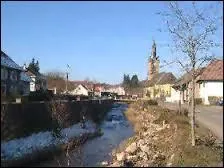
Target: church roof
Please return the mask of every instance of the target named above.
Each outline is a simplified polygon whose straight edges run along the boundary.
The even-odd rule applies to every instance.
[[[147,82],[147,86],[159,85],[168,84],[174,84],[176,80],[176,78],[171,72],[165,73],[167,72],[160,72],[162,73],[155,74],[152,79]]]

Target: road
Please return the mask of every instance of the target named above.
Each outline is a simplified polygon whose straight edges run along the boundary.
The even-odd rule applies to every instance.
[[[207,106],[199,105],[197,106],[196,107],[196,119],[199,123],[203,125],[212,131],[217,137],[217,138],[223,142],[223,106]],[[164,103],[160,105],[162,105],[170,109],[177,110],[178,108],[178,104],[176,103]],[[182,107],[187,107],[186,105],[182,105]]]

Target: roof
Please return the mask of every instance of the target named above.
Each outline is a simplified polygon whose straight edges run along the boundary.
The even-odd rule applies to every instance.
[[[17,64],[7,55],[2,51],[1,52],[1,66],[3,66],[9,68],[16,69],[17,70],[21,70],[22,72],[22,67],[21,67]]]
[[[29,71],[24,72],[29,76],[37,76],[35,74],[28,70]]]
[[[223,80],[223,60],[214,60],[209,63],[209,64],[202,73],[198,81],[205,80]]]
[[[193,71],[188,72],[190,73],[186,73],[180,78],[175,82],[174,87],[182,85],[187,83],[191,81],[192,79],[192,73]],[[197,76],[201,75],[201,74],[204,70],[206,68],[202,67],[204,68],[199,68],[196,70]]]
[[[153,76],[153,78],[149,81],[147,83],[148,86],[159,85],[167,84],[171,84],[175,83],[176,79],[176,78],[171,72],[165,73],[167,72],[163,72],[159,73]]]
[[[31,82],[33,80],[30,78],[31,77],[27,75],[26,72],[21,72],[20,80],[23,81],[27,82]]]
[[[92,89],[90,88],[89,88],[86,86],[82,84],[80,84],[82,87],[89,91]]]

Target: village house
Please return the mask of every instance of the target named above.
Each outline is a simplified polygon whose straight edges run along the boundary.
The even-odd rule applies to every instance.
[[[20,79],[20,75],[22,71],[23,71],[21,67],[14,62],[11,58],[2,51],[1,52],[1,94],[6,96],[10,96],[14,95],[19,94],[20,89],[19,87]]]
[[[30,91],[29,84],[30,86],[31,79],[25,72],[22,67],[21,67],[17,64],[7,55],[3,52],[1,50],[1,93],[6,96],[12,95],[10,96],[20,95],[24,96],[25,95],[29,95]]]
[[[163,72],[159,73],[159,63],[160,65],[159,57],[156,53],[156,45],[154,40],[152,47],[152,51],[151,55],[149,59],[148,78],[148,80],[144,83],[146,83],[145,86],[144,96],[149,98],[151,99],[160,98],[164,99],[166,97],[170,97],[171,95],[171,88],[175,81],[176,81],[176,77],[170,72]]]
[[[29,95],[30,91],[30,84],[32,81],[32,79],[23,71],[22,70],[20,77],[20,84],[21,92],[20,90],[21,95],[25,96]]]
[[[34,92],[37,91],[41,89],[43,90],[47,90],[47,78],[42,74],[38,72],[35,72],[35,73],[29,70],[28,69],[24,63],[23,69],[25,72],[25,74],[31,78],[30,87],[30,92]]]
[[[214,60],[209,63],[209,64],[204,70],[198,79],[197,82],[199,85],[199,90],[200,98],[202,98],[202,102],[205,104],[212,104],[216,103],[219,99],[223,98],[223,60]]]
[[[146,96],[152,99],[157,98],[163,98],[170,97],[171,95],[171,90],[172,86],[176,80],[176,77],[171,73],[162,72],[158,74],[157,74],[149,81],[148,82],[148,86],[146,92],[147,95]]]
[[[197,74],[195,82],[195,99],[200,99],[203,104],[214,104],[223,97],[223,60],[212,60],[206,67],[196,70],[196,74]],[[180,99],[182,104],[188,102],[190,102],[191,98],[192,81],[192,71],[190,72],[185,74],[172,86],[171,93],[171,98],[165,100],[168,102],[178,102]]]
[[[188,72],[190,73],[186,73],[175,82],[172,87],[171,92],[171,97],[166,99],[167,102],[178,102],[180,99],[182,104],[190,101],[190,95],[192,87],[192,71]],[[199,84],[195,82],[195,98],[200,98],[199,89]],[[205,68],[201,68],[196,70],[196,75],[197,73],[196,80],[195,80],[196,82],[199,78],[204,69]]]
[[[85,85],[81,84],[79,84],[74,90],[70,91],[69,90],[69,94],[73,95],[88,96],[92,93],[91,89],[87,88]]]
[[[119,96],[124,96],[125,95],[125,91],[124,88],[119,85],[113,85],[115,86],[111,86],[111,87],[107,89],[107,92],[114,93],[118,95]]]

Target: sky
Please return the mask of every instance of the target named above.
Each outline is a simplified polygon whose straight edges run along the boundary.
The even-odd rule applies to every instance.
[[[69,73],[69,80],[83,80],[87,78],[101,82],[116,84],[122,82],[124,73],[131,76],[137,73],[139,80],[145,80],[147,77],[148,59],[150,55],[153,38],[157,45],[157,55],[159,55],[161,62],[164,60],[169,61],[172,56],[169,48],[164,46],[171,42],[168,33],[157,31],[161,28],[162,22],[160,16],[155,13],[161,11],[165,8],[164,2],[139,2],[135,1],[119,2],[96,2],[65,2],[61,1],[49,2],[34,2],[21,2],[1,2],[1,50],[7,54],[17,63],[22,66],[24,63],[28,64],[34,58],[39,61],[40,67],[40,72],[59,71],[66,72],[67,63],[70,66]],[[161,69],[160,71],[167,71],[172,72],[178,77],[179,71],[177,67],[172,64]],[[222,55],[222,50],[218,50],[215,54]]]

